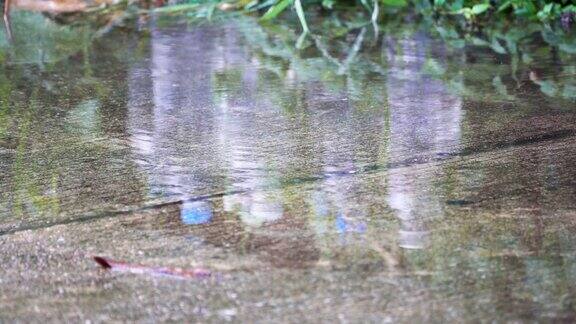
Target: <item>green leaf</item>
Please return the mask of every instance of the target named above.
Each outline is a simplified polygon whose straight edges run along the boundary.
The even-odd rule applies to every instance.
[[[533,62],[533,58],[528,54],[527,53],[523,53],[521,57],[523,63],[526,64],[531,64]]]
[[[368,0],[360,0],[360,2],[364,7],[367,11],[372,11],[372,9],[369,3],[368,4]]]
[[[153,11],[155,13],[173,13],[195,9],[197,9],[198,6],[199,8],[199,4],[195,3],[191,3],[193,4],[183,4],[167,6],[166,7],[154,8]]]
[[[551,97],[554,97],[558,93],[558,89],[555,83],[551,81],[536,81],[534,82],[540,86],[540,90],[545,94]]]
[[[512,2],[513,1],[509,0],[507,1],[506,1],[500,6],[499,7],[497,10],[498,14],[499,13],[507,9],[512,6]]]
[[[446,73],[446,69],[440,65],[438,61],[432,58],[428,58],[425,62],[423,68],[424,72],[430,75],[434,76],[439,77],[445,74]]]
[[[308,32],[304,31],[298,38],[295,45],[298,50],[302,49],[304,46],[305,41],[308,34]]]
[[[322,7],[326,8],[327,9],[333,9],[334,3],[334,1],[332,0],[323,0],[322,3]]]
[[[282,12],[291,4],[293,0],[281,0],[269,8],[269,10],[262,16],[261,20],[270,20],[275,18]]]
[[[455,48],[461,49],[465,47],[466,45],[466,41],[463,39],[453,39],[448,41],[449,45]]]
[[[207,13],[206,17],[208,21],[211,21],[216,8],[218,3],[214,2],[215,3],[210,4],[207,9]]]
[[[515,98],[509,94],[506,86],[502,81],[500,76],[495,76],[492,81],[492,83],[494,87],[499,94],[506,99],[511,100]]]
[[[455,12],[463,8],[464,5],[463,0],[456,0],[450,4],[450,11]]]
[[[482,3],[484,4],[477,4],[472,7],[471,12],[474,15],[478,15],[486,11],[490,8],[490,4],[486,3]]]
[[[434,6],[439,7],[443,6],[445,4],[445,0],[434,0]]]
[[[495,37],[492,41],[491,46],[490,46],[496,53],[501,54],[506,54],[507,52],[506,50]]]
[[[576,99],[576,86],[567,84],[569,85],[567,85],[565,86],[563,92],[562,91],[562,96],[569,99]]]
[[[402,7],[407,5],[407,1],[405,0],[381,0],[382,4],[389,6]]]
[[[564,7],[562,10],[562,12],[567,13],[571,12],[576,13],[576,5],[571,5]]]
[[[485,40],[482,39],[477,37],[471,37],[470,39],[471,43],[475,46],[490,46],[490,43]]]
[[[308,34],[309,30],[305,17],[303,8],[301,2],[301,0],[295,0],[294,2],[294,6],[296,10],[297,14],[298,17],[302,26],[304,32]]]

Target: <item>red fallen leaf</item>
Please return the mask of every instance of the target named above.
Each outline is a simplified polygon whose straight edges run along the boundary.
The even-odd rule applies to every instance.
[[[102,268],[114,271],[126,272],[140,274],[144,274],[175,277],[183,279],[187,279],[206,278],[211,276],[211,271],[203,268],[197,268],[189,269],[165,267],[154,267],[128,263],[112,260],[104,257],[94,256],[93,258]]]

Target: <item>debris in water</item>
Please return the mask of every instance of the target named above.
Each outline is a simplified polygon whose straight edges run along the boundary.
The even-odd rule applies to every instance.
[[[102,268],[114,271],[126,272],[140,274],[145,274],[176,277],[183,279],[187,279],[206,278],[211,276],[211,271],[203,268],[195,268],[189,269],[165,267],[157,267],[134,264],[116,261],[106,258],[98,256],[94,256],[93,258]]]
[[[465,206],[473,204],[474,202],[469,200],[455,199],[453,200],[448,200],[447,199],[446,204],[453,206]]]

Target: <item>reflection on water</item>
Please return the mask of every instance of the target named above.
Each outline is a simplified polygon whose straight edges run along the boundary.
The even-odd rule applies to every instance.
[[[356,117],[354,104],[349,102],[344,93],[333,93],[318,84],[309,94],[306,85],[282,80],[273,80],[273,89],[262,82],[268,73],[257,58],[246,53],[233,30],[202,29],[194,32],[151,30],[151,58],[144,63],[140,63],[131,71],[130,90],[133,101],[129,103],[130,142],[133,146],[136,160],[149,175],[151,195],[190,197],[210,190],[239,193],[224,196],[224,211],[237,212],[246,225],[256,226],[277,221],[284,215],[282,183],[294,178],[320,177],[317,196],[322,196],[324,215],[333,217],[332,224],[341,232],[365,228],[364,211],[351,205],[359,194],[354,187],[355,179],[340,179],[339,173],[354,172],[359,166],[377,164],[382,146],[388,145],[385,141],[375,144],[383,135],[372,131],[384,132],[385,109],[377,109]],[[275,91],[282,86],[289,96],[300,96],[301,111],[296,116],[291,115],[266,95]],[[176,47],[169,44],[179,43],[184,38],[184,45]],[[326,101],[326,97],[331,95],[340,99]],[[181,214],[192,213],[187,207]],[[190,66],[190,60],[199,63]]]
[[[3,64],[0,87],[0,234],[84,221],[120,213],[133,215],[145,209],[154,216],[141,221],[161,232],[161,247],[178,255],[181,237],[191,237],[205,246],[218,247],[252,263],[253,258],[272,268],[306,269],[330,282],[332,273],[350,273],[343,289],[359,288],[368,276],[396,275],[395,286],[407,305],[393,301],[398,309],[410,308],[412,318],[425,318],[428,310],[420,302],[464,296],[436,307],[448,317],[497,319],[504,312],[512,320],[534,317],[566,318],[573,314],[574,235],[576,131],[576,113],[564,99],[531,92],[529,100],[513,99],[486,101],[496,90],[473,72],[461,73],[459,82],[486,91],[480,99],[455,90],[454,83],[428,73],[432,58],[436,69],[473,69],[483,63],[503,76],[500,80],[508,88],[507,65],[494,64],[492,56],[453,50],[426,33],[386,34],[376,49],[366,45],[356,56],[326,55],[353,46],[359,35],[327,44],[327,52],[311,49],[300,55],[288,55],[278,38],[261,37],[264,30],[241,26],[163,27],[151,18],[148,38],[130,34],[111,35],[111,40],[90,42],[82,49],[71,47],[65,59],[40,68],[34,64]],[[531,79],[516,80],[518,89],[531,89]],[[131,231],[147,231],[137,222],[125,226]],[[347,68],[333,62],[345,57]],[[141,246],[152,244],[143,238]]]
[[[418,34],[410,39],[388,39],[390,78],[388,85],[390,117],[390,142],[388,156],[393,157],[400,156],[417,161],[432,160],[440,156],[458,153],[460,141],[462,110],[462,100],[457,96],[450,94],[443,83],[421,73],[426,60],[426,53],[430,48],[430,41],[424,34]],[[433,170],[422,175],[415,172],[413,166],[391,171],[388,176],[388,202],[391,208],[395,209],[401,224],[399,234],[399,243],[401,247],[412,249],[424,248],[429,234],[426,224],[427,219],[441,216],[443,207],[442,197],[431,191],[436,174]],[[434,53],[438,57],[442,57],[442,53]]]

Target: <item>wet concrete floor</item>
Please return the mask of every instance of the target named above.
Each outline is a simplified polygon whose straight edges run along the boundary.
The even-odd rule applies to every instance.
[[[271,34],[248,19],[224,24],[188,26],[149,19],[141,32],[117,31],[97,40],[90,40],[90,31],[59,26],[38,14],[19,13],[13,17],[15,44],[1,43],[0,122],[0,321],[186,321],[307,322],[574,321],[576,314],[576,56],[568,53],[538,54],[533,61],[516,67],[508,60],[487,50],[454,48],[427,32],[384,33],[374,46],[367,31],[353,31],[347,39],[313,44],[300,53],[282,36]],[[189,280],[104,271],[91,258],[94,254],[149,266],[206,267],[216,274],[208,279]]]

